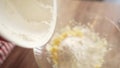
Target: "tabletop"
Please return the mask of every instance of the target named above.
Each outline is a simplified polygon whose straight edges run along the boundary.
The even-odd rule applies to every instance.
[[[99,15],[103,15],[107,17],[111,20],[116,24],[118,24],[118,22],[120,19],[120,5],[118,4],[114,4],[99,2],[82,1],[78,0],[58,0],[58,18],[57,23],[66,22],[68,22],[68,20],[75,19],[75,20],[79,20],[79,19],[84,17],[84,14]],[[3,64],[2,64],[0,68],[38,68],[38,66],[36,62],[34,56],[33,51],[34,50],[30,49],[23,48],[16,46],[14,49]]]

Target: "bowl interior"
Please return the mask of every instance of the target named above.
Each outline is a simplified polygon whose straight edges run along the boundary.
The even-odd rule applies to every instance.
[[[66,26],[71,25],[69,26],[73,27],[77,25],[78,26],[83,25],[87,25],[85,26],[89,25],[89,27],[95,31],[97,33],[99,33],[99,36],[105,38],[108,42],[108,49],[110,49],[106,54],[104,58],[105,61],[102,67],[103,68],[120,68],[120,60],[119,62],[120,56],[119,52],[120,50],[120,32],[118,28],[114,23],[115,22],[113,22],[106,17],[105,16],[101,16],[95,15],[97,16],[85,16],[81,19],[77,20],[73,20],[63,23],[65,22],[60,23],[62,22],[58,22],[57,25],[55,33],[60,31],[60,30]],[[50,66],[52,65],[48,63],[46,57],[46,51],[44,47],[46,46],[42,47],[44,48],[39,48],[39,47],[34,49],[34,53],[36,61],[41,68],[53,68]]]

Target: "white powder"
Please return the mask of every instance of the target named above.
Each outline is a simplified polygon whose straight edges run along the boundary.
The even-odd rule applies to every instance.
[[[83,37],[79,38],[81,37],[70,36],[66,37],[60,44],[58,47],[58,63],[55,67],[54,63],[53,66],[55,68],[100,68],[102,65],[104,60],[104,56],[107,50],[107,43],[105,39],[101,39],[98,35],[90,30],[91,29],[85,28],[76,28],[82,30],[83,34],[84,34]]]

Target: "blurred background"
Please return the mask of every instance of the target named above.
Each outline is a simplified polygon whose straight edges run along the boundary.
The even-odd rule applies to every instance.
[[[86,1],[99,1],[104,2],[115,3],[120,4],[120,0],[83,0]]]

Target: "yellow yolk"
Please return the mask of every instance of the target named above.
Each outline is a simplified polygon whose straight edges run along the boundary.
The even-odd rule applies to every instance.
[[[95,68],[100,68],[102,66],[98,64],[98,65],[95,66]]]

